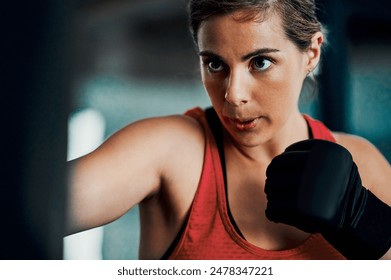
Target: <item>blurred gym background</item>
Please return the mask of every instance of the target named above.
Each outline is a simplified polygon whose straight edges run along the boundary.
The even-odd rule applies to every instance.
[[[79,156],[93,149],[115,131],[127,124],[141,118],[171,114],[180,114],[194,106],[207,107],[209,101],[200,81],[197,56],[187,28],[186,0],[72,0],[64,1],[39,0],[35,1],[8,1],[2,9],[2,38],[4,49],[2,67],[2,135],[3,143],[0,183],[1,236],[0,259],[137,259],[139,231],[137,207],[118,220],[104,227],[62,238],[67,182],[66,161]],[[325,10],[319,15],[329,31],[328,43],[323,62],[315,76],[316,84],[311,78],[306,82],[301,102],[301,111],[321,120],[332,129],[360,135],[371,140],[391,162],[391,35],[391,2],[378,0],[323,0],[318,3]],[[315,96],[313,86],[317,87]]]

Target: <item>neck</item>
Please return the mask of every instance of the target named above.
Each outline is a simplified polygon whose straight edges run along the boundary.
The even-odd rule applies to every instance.
[[[301,113],[287,121],[283,127],[273,135],[273,137],[255,146],[249,147],[243,145],[233,140],[226,132],[224,135],[225,150],[245,158],[253,162],[263,163],[268,163],[276,156],[280,154],[290,145],[296,142],[309,138],[308,126]]]

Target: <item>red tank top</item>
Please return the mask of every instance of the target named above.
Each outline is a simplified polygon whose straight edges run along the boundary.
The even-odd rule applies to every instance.
[[[200,259],[206,260],[211,259],[232,259],[236,260],[243,259],[270,259],[274,260],[279,259],[344,259],[344,257],[335,249],[319,234],[313,234],[301,244],[297,247],[287,250],[275,251],[265,250],[252,244],[247,241],[238,233],[230,219],[227,206],[226,193],[221,162],[217,146],[205,116],[205,112],[200,108],[196,108],[187,112],[186,115],[193,117],[203,126],[205,132],[206,142],[204,160],[204,164],[200,181],[188,218],[181,236],[168,259],[189,259],[193,260]],[[313,138],[335,141],[329,130],[320,122],[312,119],[304,114]]]

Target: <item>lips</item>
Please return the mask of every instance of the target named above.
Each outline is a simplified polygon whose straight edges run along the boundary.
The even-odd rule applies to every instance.
[[[259,117],[256,118],[246,119],[228,118],[229,122],[238,130],[241,131],[245,131],[253,129],[257,124],[259,120]]]

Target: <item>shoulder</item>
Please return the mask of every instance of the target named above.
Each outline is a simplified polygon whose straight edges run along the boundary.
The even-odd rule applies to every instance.
[[[105,140],[103,144],[94,151],[77,160],[79,170],[85,169],[90,170],[84,174],[99,173],[99,170],[105,170],[105,172],[100,172],[100,176],[106,175],[105,180],[117,180],[122,185],[135,181],[135,178],[143,178],[145,184],[154,185],[154,189],[160,186],[161,180],[168,174],[175,174],[182,165],[189,162],[193,162],[198,163],[202,161],[205,141],[203,129],[199,123],[194,119],[190,117],[182,115],[171,115],[173,116],[158,117],[139,120],[128,125],[119,130]],[[141,184],[138,182],[133,184],[136,185]]]
[[[141,141],[145,144],[153,144],[157,147],[171,145],[175,143],[191,143],[198,142],[203,139],[204,132],[200,124],[193,118],[183,115],[170,115],[172,116],[157,117],[139,120],[126,126],[110,136],[107,142],[118,142],[121,144],[128,145],[133,142],[137,142]],[[185,140],[188,142],[183,142]]]
[[[203,128],[195,119],[182,115],[172,115],[172,116],[149,118],[134,122],[122,128],[106,139],[102,145],[95,150],[71,163],[73,176],[79,183],[98,186],[105,190],[112,189],[120,189],[122,193],[132,194],[132,199],[137,201],[131,205],[141,201],[148,196],[158,193],[163,184],[177,185],[179,175],[185,166],[190,179],[197,176],[202,165],[205,142]]]
[[[119,135],[114,137],[118,137],[123,147],[130,147],[128,148],[140,147],[140,150],[146,149],[151,158],[157,160],[159,156],[165,166],[171,160],[178,158],[182,158],[184,153],[190,156],[193,152],[198,154],[204,149],[205,137],[204,129],[198,121],[192,117],[184,115],[170,115],[172,116],[157,117],[140,120],[128,125],[118,132]]]
[[[388,161],[372,143],[366,139],[355,135],[337,132],[333,132],[336,142],[346,148],[352,155],[353,159],[357,165],[362,179],[363,185],[369,189],[385,202],[391,205],[391,167]]]
[[[157,117],[139,120],[126,126],[109,137],[101,147],[104,152],[112,157],[116,155],[124,160],[124,164],[131,162],[134,166],[134,158],[140,164],[144,164],[157,172],[158,176],[164,177],[168,174],[177,172],[181,165],[185,164],[189,161],[197,162],[203,159],[204,144],[205,142],[204,130],[196,119],[183,115],[170,115],[172,116]]]

